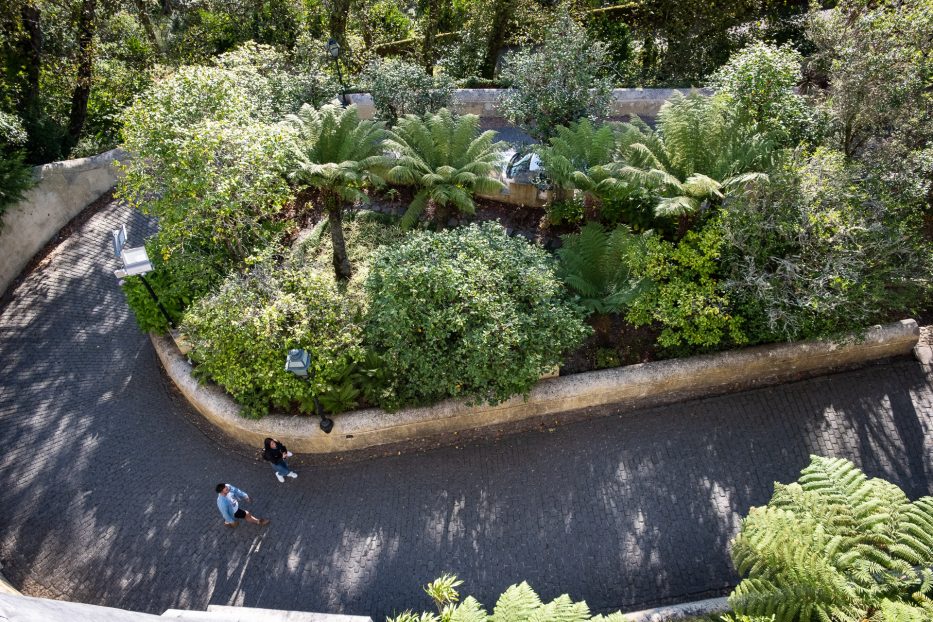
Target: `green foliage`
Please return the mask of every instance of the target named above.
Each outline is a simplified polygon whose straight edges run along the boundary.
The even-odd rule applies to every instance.
[[[729,597],[730,604],[738,614],[774,616],[778,622],[813,619],[852,622],[863,620],[929,620],[933,615],[933,497],[923,497],[912,503],[897,486],[880,479],[869,479],[848,460],[811,456],[811,464],[802,471],[799,481],[785,486],[776,482],[774,494],[767,507],[752,508],[732,546],[731,555],[738,573],[745,577]]]
[[[520,126],[534,138],[543,141],[553,135],[555,126],[566,125],[585,117],[598,118],[607,115],[612,85],[608,78],[600,77],[608,61],[608,49],[604,44],[593,41],[582,27],[575,23],[569,15],[565,13],[559,16],[548,31],[543,44],[539,49],[518,51],[509,57],[502,72],[502,77],[511,83],[511,88],[503,95],[500,105],[503,115],[511,122]]]
[[[549,603],[543,603],[535,592],[526,582],[510,586],[499,598],[492,613],[488,613],[477,600],[470,595],[459,604],[459,593],[454,589],[462,583],[454,575],[445,575],[425,587],[425,591],[432,596],[439,613],[425,612],[418,614],[407,611],[393,618],[388,618],[387,622],[585,622],[625,622],[625,618],[619,611],[606,616],[600,615],[592,617],[585,602],[574,602],[565,593]]]
[[[609,69],[613,80],[624,83],[630,81],[633,77],[633,49],[631,29],[625,22],[612,12],[598,9],[588,13],[585,22],[586,31],[591,38],[606,45],[608,53]]]
[[[379,118],[393,125],[401,118],[409,114],[419,116],[451,106],[454,85],[451,79],[444,75],[432,76],[427,75],[422,67],[400,60],[378,60],[366,68],[361,79],[370,91]]]
[[[199,300],[185,314],[182,327],[193,348],[190,354],[200,377],[212,379],[227,390],[244,408],[244,415],[255,417],[265,414],[270,407],[287,408],[296,403],[306,412],[313,412],[313,397],[324,397],[332,408],[346,408],[356,404],[353,389],[347,394],[349,370],[354,363],[364,359],[356,308],[342,295],[332,279],[299,265],[276,265],[269,256],[264,256],[243,275],[230,275],[216,292]],[[283,369],[287,351],[293,348],[305,349],[311,357],[311,372],[307,379],[300,379]]]
[[[381,353],[390,383],[379,405],[390,408],[427,403],[450,397],[465,397],[477,402],[498,403],[513,395],[527,392],[542,374],[558,363],[562,353],[580,343],[587,333],[579,312],[565,301],[551,261],[545,251],[519,238],[510,238],[499,224],[488,223],[437,233],[414,233],[400,246],[379,249],[365,286],[370,300],[365,336],[367,349]]]
[[[612,183],[611,170],[608,166],[617,160],[616,131],[612,124],[595,125],[587,118],[567,125],[554,127],[554,135],[550,137],[546,146],[540,147],[537,151],[550,183],[562,190],[572,190],[577,189],[598,194],[604,189],[601,185]]]
[[[20,200],[25,192],[35,183],[31,168],[25,162],[25,155],[21,148],[28,139],[19,119],[15,116],[4,112],[0,109],[0,229],[2,229],[2,215],[7,208]]]
[[[928,242],[921,240],[917,215],[886,193],[884,186],[873,182],[858,165],[846,164],[841,153],[821,150],[806,160],[788,165],[771,183],[725,204],[718,224],[724,237],[723,273],[729,296],[749,321],[749,334],[762,341],[791,340],[840,335],[879,322],[904,317],[933,293],[933,263]]]
[[[800,80],[801,55],[788,46],[779,47],[760,42],[756,42],[733,54],[727,63],[713,74],[710,84],[733,110],[739,124],[750,126],[754,133],[760,134],[774,144],[781,146],[794,146],[807,136],[811,122],[809,110],[803,98],[794,92],[794,88]]]
[[[475,115],[454,116],[445,107],[437,114],[427,114],[423,119],[410,115],[400,119],[385,144],[385,149],[394,155],[394,161],[385,178],[392,183],[414,185],[418,190],[400,223],[405,228],[414,224],[421,213],[430,204],[443,208],[453,205],[460,213],[475,214],[474,193],[496,193],[505,186],[500,181],[490,176],[499,166],[504,143],[493,143],[495,132],[491,130],[480,133],[480,118]]]
[[[647,256],[635,271],[635,277],[648,279],[653,285],[644,288],[630,305],[626,319],[635,326],[657,323],[663,328],[657,343],[668,348],[691,346],[706,349],[729,344],[744,344],[748,339],[743,329],[744,318],[734,313],[728,295],[717,278],[719,259],[723,250],[722,234],[714,228],[708,227],[698,232],[691,231],[676,245],[655,237],[647,238]]]
[[[585,216],[586,207],[582,197],[568,197],[549,201],[545,208],[546,217],[549,224],[558,226],[564,224],[568,224],[573,225],[582,222]]]
[[[560,260],[559,275],[589,313],[604,314],[622,312],[639,294],[645,281],[636,277],[633,268],[644,262],[649,234],[635,235],[623,224],[608,232],[599,223],[589,222],[579,233],[562,236],[563,244],[558,253]]]

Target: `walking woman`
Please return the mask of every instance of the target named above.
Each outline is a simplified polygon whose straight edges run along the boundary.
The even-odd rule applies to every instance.
[[[286,477],[297,478],[297,473],[291,471],[287,463],[286,459],[294,455],[287,450],[286,446],[279,441],[272,438],[266,438],[264,444],[263,459],[270,462],[275,472],[275,475],[279,482],[284,483]]]

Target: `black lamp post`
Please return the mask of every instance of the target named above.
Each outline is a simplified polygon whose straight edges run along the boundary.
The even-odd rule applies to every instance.
[[[288,351],[286,361],[285,370],[292,373],[298,377],[309,377],[310,357],[307,351],[302,349],[293,349]],[[320,427],[323,432],[328,434],[332,431],[333,425],[333,421],[324,415],[317,396],[313,396],[313,401],[316,413],[321,418]],[[311,378],[315,372],[311,369]]]
[[[331,37],[326,45],[326,48],[329,54],[334,61],[338,75],[338,79],[341,87],[341,104],[343,107],[347,106],[346,86],[345,86],[339,61],[339,56],[341,51],[341,47],[337,40]]]

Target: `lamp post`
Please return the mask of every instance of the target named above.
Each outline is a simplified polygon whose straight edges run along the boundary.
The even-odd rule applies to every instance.
[[[175,328],[175,323],[170,317],[151,286],[143,275],[154,270],[146,251],[145,247],[126,248],[127,237],[125,224],[119,229],[112,230],[113,245],[115,256],[121,260],[124,268],[114,271],[114,275],[121,280],[128,276],[139,276],[148,293],[171,328]]]
[[[339,61],[339,56],[341,51],[341,47],[338,41],[334,38],[330,38],[327,43],[326,46],[327,51],[333,60],[338,74],[338,78],[341,88],[341,105],[346,108],[347,102],[346,90]]]
[[[310,366],[310,357],[307,351],[303,349],[292,349],[288,351],[285,367],[285,370],[294,374],[295,376],[304,378],[309,376],[309,369],[311,369],[311,379],[314,373]],[[321,418],[320,427],[324,433],[329,434],[333,428],[333,421],[324,415],[317,396],[312,397],[316,413]]]

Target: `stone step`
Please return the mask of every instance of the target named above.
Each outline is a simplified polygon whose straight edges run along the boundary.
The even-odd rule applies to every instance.
[[[230,618],[223,614],[206,611],[180,610],[175,609],[167,609],[160,617],[175,620],[183,620],[213,622],[238,622],[237,618]]]

